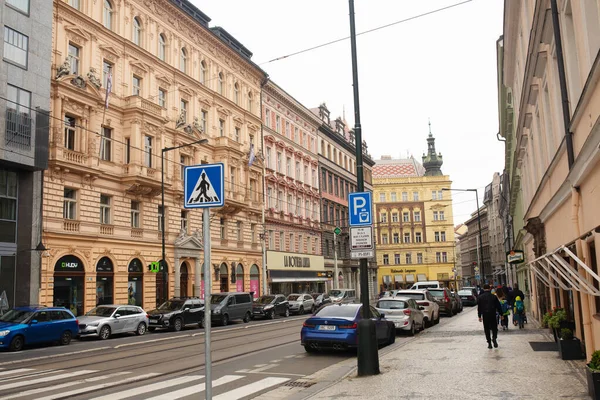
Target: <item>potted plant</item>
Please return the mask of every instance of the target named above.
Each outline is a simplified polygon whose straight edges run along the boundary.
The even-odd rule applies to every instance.
[[[552,330],[555,342],[558,342],[560,335],[561,323],[566,321],[566,312],[562,309],[556,309],[552,314],[548,321],[548,327]],[[569,327],[564,327],[567,328]]]
[[[600,350],[596,350],[592,355],[591,361],[587,365],[586,372],[587,376],[588,390],[588,394],[594,399],[600,399]]]
[[[563,328],[560,332],[560,339],[558,342],[559,352],[561,359],[566,360],[576,360],[583,359],[583,355],[581,349],[581,344],[579,339],[573,336],[573,331],[567,328]]]
[[[542,327],[547,329],[549,320],[552,316],[552,312],[547,312],[543,315],[542,322]]]

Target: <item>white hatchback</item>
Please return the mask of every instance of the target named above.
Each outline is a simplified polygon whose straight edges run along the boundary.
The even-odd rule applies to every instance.
[[[415,289],[411,290],[401,290],[397,291],[396,296],[399,297],[406,297],[411,298],[415,300],[419,306],[423,307],[423,312],[425,316],[425,324],[429,326],[439,323],[440,313],[438,304],[433,297],[430,292],[426,289]]]

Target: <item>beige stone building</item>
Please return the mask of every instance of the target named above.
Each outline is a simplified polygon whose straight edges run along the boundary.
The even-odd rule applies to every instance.
[[[99,303],[135,303],[148,309],[172,295],[201,295],[200,270],[203,255],[200,236],[201,212],[183,209],[183,166],[217,162],[224,162],[226,206],[211,212],[213,291],[259,290],[261,257],[260,232],[262,200],[262,163],[259,156],[250,167],[248,162],[251,143],[257,154],[261,152],[260,90],[266,74],[251,61],[252,53],[222,28],[209,27],[209,18],[187,1],[179,3],[156,0],[132,0],[72,1],[54,0],[53,61],[51,96],[52,119],[49,170],[45,177],[43,241],[50,250],[43,259],[40,304],[65,305],[80,314]],[[161,218],[165,218],[168,290],[164,293],[164,273],[151,273],[147,265],[161,259]],[[207,144],[197,144],[164,152],[165,208],[161,206],[161,157],[162,149],[190,144],[201,139],[209,139]],[[105,107],[109,75],[112,81],[112,89]]]
[[[537,318],[554,307],[564,308],[574,323],[576,336],[581,339],[589,359],[593,351],[600,349],[600,278],[598,272],[598,260],[600,256],[600,211],[598,190],[600,183],[600,8],[598,1],[556,0],[533,1],[505,1],[503,62],[500,73],[511,97],[509,101],[514,107],[514,124],[516,147],[514,154],[520,177],[526,235],[523,240],[529,275],[527,291],[531,301],[531,310]],[[558,24],[553,23],[553,15],[558,19]]]

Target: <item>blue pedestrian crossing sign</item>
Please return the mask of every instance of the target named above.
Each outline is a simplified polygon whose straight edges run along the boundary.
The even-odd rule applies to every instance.
[[[372,211],[372,196],[371,192],[356,192],[354,193],[349,193],[348,197],[349,215],[349,226],[365,226],[373,224]]]
[[[204,164],[193,166],[187,166],[184,170],[184,208],[199,208],[222,207],[224,204],[224,165],[221,163]]]

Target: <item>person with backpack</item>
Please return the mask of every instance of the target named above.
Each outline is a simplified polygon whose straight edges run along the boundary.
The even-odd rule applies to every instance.
[[[525,297],[524,293],[520,290],[518,284],[515,284],[515,285],[513,289],[510,294],[511,294],[510,299],[510,307],[514,309],[516,298],[516,297],[520,297],[523,302],[525,298]],[[514,312],[513,314],[513,326],[517,326],[518,323],[516,314]]]
[[[508,301],[503,297],[499,299],[500,301],[502,312],[500,319],[501,317],[501,322],[502,330],[508,330],[508,324],[510,313],[510,305]]]
[[[524,303],[521,297],[520,296],[516,296],[514,301],[513,320],[515,320],[515,318],[517,323],[518,323],[519,329],[523,329],[524,325],[524,321],[525,311]]]

